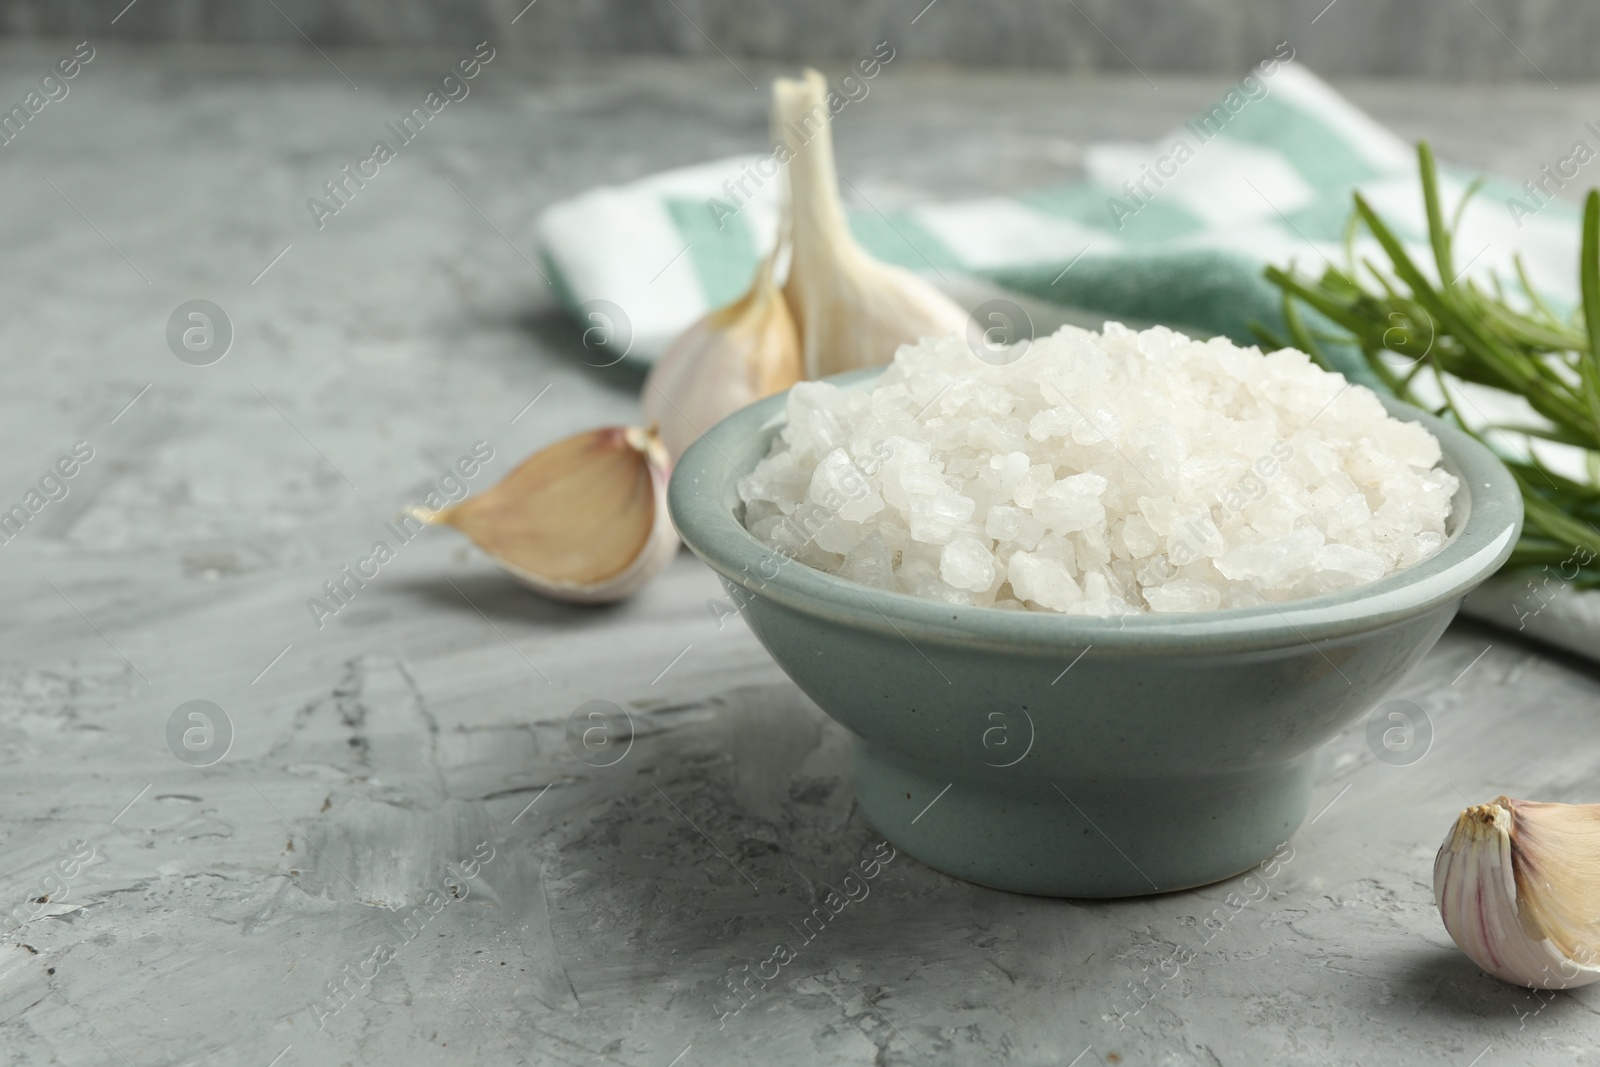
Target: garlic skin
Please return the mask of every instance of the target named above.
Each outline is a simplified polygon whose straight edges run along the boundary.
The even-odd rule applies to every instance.
[[[427,522],[455,526],[512,575],[544,596],[573,603],[608,603],[631,596],[666,566],[678,549],[679,541],[667,510],[666,491],[670,464],[663,444],[653,428],[605,427],[566,438],[528,457],[495,486],[441,511],[416,513]]]
[[[787,153],[793,253],[784,290],[803,340],[805,378],[814,379],[845,371],[888,363],[900,345],[966,330],[968,315],[957,304],[913,273],[875,260],[857,243],[849,231],[839,197],[831,134],[831,118],[826,81],[818,71],[807,69],[803,80],[777,79],[774,84],[774,131]]]
[[[786,389],[801,379],[802,366],[800,340],[788,306],[773,279],[775,264],[783,249],[781,242],[761,264],[750,290],[733,302],[706,315],[677,338],[648,374],[641,399],[645,421],[657,425],[670,460],[675,462],[695,439],[726,416],[766,396]]]
[[[1546,989],[1573,988],[1600,981],[1600,805],[1570,805],[1514,800],[1504,797],[1464,810],[1437,855],[1434,870],[1435,899],[1448,932],[1464,953],[1488,973],[1514,985]]]

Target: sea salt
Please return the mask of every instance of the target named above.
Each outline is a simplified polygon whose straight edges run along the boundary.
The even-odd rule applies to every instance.
[[[1019,360],[1005,364],[978,360],[959,335],[903,347],[871,387],[850,389],[823,382],[800,383],[788,394],[786,427],[739,489],[751,533],[787,557],[869,587],[897,591],[945,603],[1094,615],[1201,611],[1278,602],[1361,586],[1417,563],[1442,547],[1457,479],[1439,467],[1441,447],[1424,428],[1389,417],[1373,392],[1319,368],[1297,350],[1261,353],[1220,338],[1202,342],[1161,327],[1139,333],[1109,322],[1100,334],[1070,327],[1033,342]]]

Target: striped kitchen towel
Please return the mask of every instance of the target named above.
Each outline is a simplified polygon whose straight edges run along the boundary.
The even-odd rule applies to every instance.
[[[1277,291],[1260,277],[1266,262],[1320,271],[1323,256],[1342,264],[1344,230],[1356,189],[1419,250],[1425,230],[1414,149],[1295,63],[1271,60],[1257,67],[1201,114],[1152,144],[1093,144],[1083,150],[1085,180],[1012,195],[878,212],[864,205],[849,215],[854,234],[874,256],[940,280],[964,273],[1042,300],[1121,319],[1176,324],[1254,344],[1249,322],[1280,323]],[[775,232],[781,182],[771,154],[732,158],[658,174],[625,186],[597,189],[547,208],[536,224],[540,249],[561,299],[575,313],[594,300],[622,309],[631,330],[627,359],[648,365],[687,324],[743,292]],[[1535,283],[1558,301],[1575,297],[1576,210],[1505,181],[1490,179],[1464,215],[1455,249],[1472,274],[1510,269],[1512,254],[1522,251]],[[1440,177],[1447,203],[1465,191],[1465,177],[1447,169]]]
[[[1086,145],[1082,179],[1034,191],[880,212],[868,205],[850,210],[850,226],[865,248],[882,260],[923,273],[936,284],[965,275],[1022,295],[1104,318],[1139,323],[1166,323],[1203,336],[1222,334],[1241,344],[1256,344],[1252,321],[1282,331],[1279,292],[1261,277],[1266,263],[1320,273],[1325,259],[1342,265],[1352,192],[1359,190],[1428,267],[1426,228],[1413,148],[1336,93],[1280,48],[1193,119],[1153,142]],[[546,209],[536,225],[540,250],[561,300],[583,325],[618,332],[611,350],[643,368],[690,322],[742,293],[775,234],[782,181],[772,155],[754,154],[662,173],[621,187],[597,189]],[[1470,276],[1511,275],[1514,255],[1521,254],[1534,284],[1557,305],[1576,300],[1578,211],[1554,197],[1548,168],[1526,184],[1490,177],[1461,217],[1454,248]],[[1600,594],[1583,594],[1507,573],[1469,600],[1467,612],[1600,658]],[[1440,188],[1448,205],[1464,194],[1470,176],[1444,167]],[[1355,351],[1329,350],[1350,377],[1372,384]],[[1369,237],[1356,251],[1384,261]],[[1501,416],[1492,396],[1478,397],[1490,416]]]

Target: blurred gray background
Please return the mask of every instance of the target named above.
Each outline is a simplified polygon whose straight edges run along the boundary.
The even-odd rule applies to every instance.
[[[306,38],[322,47],[464,44],[502,36],[512,17],[521,50],[536,56],[565,57],[622,53],[819,60],[854,57],[889,37],[904,58],[967,65],[1040,68],[1056,71],[1229,73],[1244,68],[1282,39],[1292,40],[1300,60],[1325,75],[1417,76],[1454,81],[1591,78],[1600,37],[1600,5],[1590,0],[1318,0],[987,0],[806,0],[499,0],[136,0],[124,10],[127,0],[14,0],[0,5],[0,32],[13,37],[115,36],[143,40],[305,44]]]

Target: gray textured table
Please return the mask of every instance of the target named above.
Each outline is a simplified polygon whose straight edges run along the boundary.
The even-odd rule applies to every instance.
[[[9,508],[79,441],[94,455],[0,552],[6,635],[1,669],[0,1062],[38,1064],[614,1063],[657,1067],[744,1063],[1563,1064],[1600,1060],[1600,996],[1591,990],[1544,1002],[1485,978],[1451,947],[1431,904],[1431,855],[1459,807],[1500,794],[1595,801],[1597,671],[1494,632],[1458,624],[1397,692],[1431,717],[1432,750],[1407,767],[1377,761],[1359,723],[1324,752],[1315,812],[1259,901],[1208,928],[1233,885],[1122,903],[1019,898],[961,883],[901,856],[739,1013],[731,992],[878,838],[852,805],[846,736],[794,690],[737,620],[720,627],[705,605],[719,587],[687,553],[631,604],[593,611],[551,605],[524,593],[444,530],[400,544],[384,524],[428,493],[479,440],[495,449],[479,489],[536,446],[583,427],[632,418],[637,383],[588,368],[531,260],[531,220],[553,197],[758,144],[765,102],[724,63],[533,68],[505,48],[472,88],[319,232],[304,203],[458,57],[139,50],[109,43],[0,153],[5,388],[0,389],[0,507]],[[884,78],[838,132],[841,162],[877,203],[1035,185],[1070,174],[1082,141],[1158,135],[1222,84],[961,74],[909,67]],[[1521,175],[1566,150],[1600,91],[1351,85],[1352,96],[1407,135],[1431,135],[1445,156]],[[227,358],[203,368],[174,359],[163,334],[174,307],[195,298],[221,305],[235,330]],[[627,708],[637,736],[615,765],[587,765],[569,745],[576,708],[593,699]],[[175,757],[168,721],[192,699],[223,708],[233,734],[226,757],[200,768]],[[319,630],[306,603],[384,539],[395,557]],[[0,101],[18,100],[67,46],[4,50]],[[184,717],[197,763],[214,759],[223,739]]]

